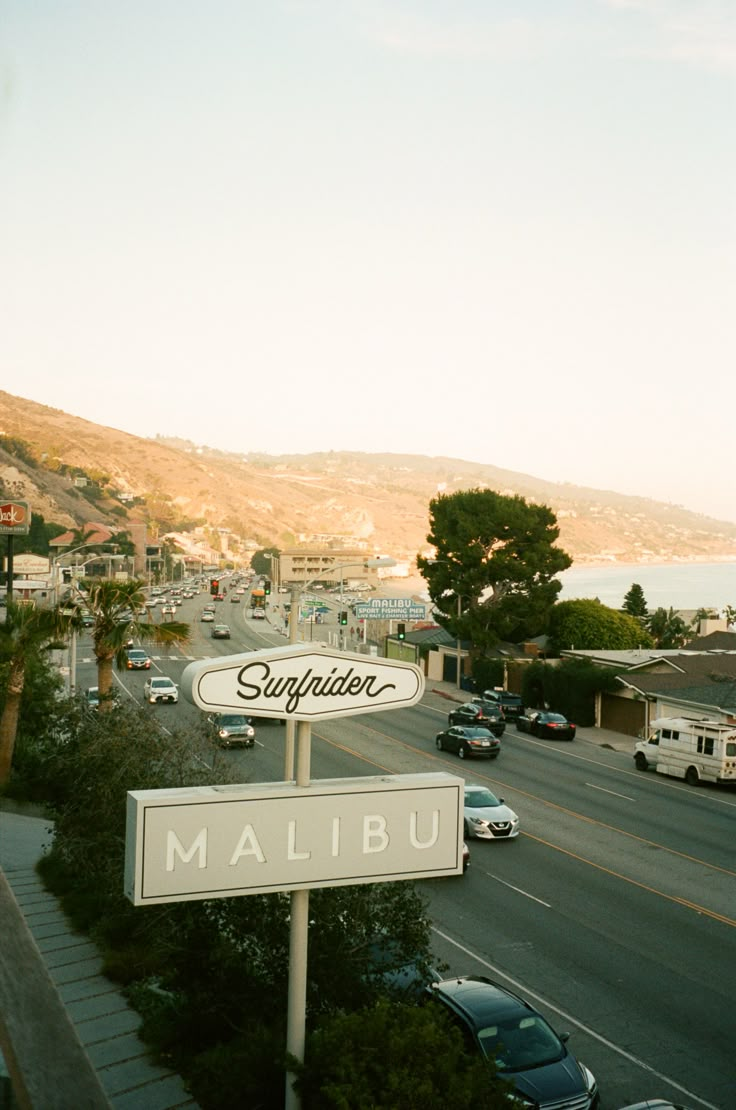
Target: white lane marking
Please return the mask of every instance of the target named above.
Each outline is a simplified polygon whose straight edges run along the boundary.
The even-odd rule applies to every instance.
[[[551,908],[551,904],[547,903],[526,891],[511,884],[490,872],[483,872],[495,881],[547,908]]]
[[[689,1099],[696,1101],[707,1110],[720,1110],[720,1108],[699,1097],[680,1084],[655,1069],[633,1054],[626,1051],[572,1016],[566,1011],[552,1004],[542,996],[530,990],[524,985],[432,925],[432,931],[449,943],[511,985],[522,995],[526,995],[553,1012],[615,1053],[671,1086]]]
[[[586,782],[585,785],[589,787],[622,799],[634,802],[636,799],[604,788],[591,783]]]

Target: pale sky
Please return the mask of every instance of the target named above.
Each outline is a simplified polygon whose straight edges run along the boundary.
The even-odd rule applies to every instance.
[[[0,389],[136,435],[170,434],[233,451],[277,454],[335,449],[441,455],[484,462],[549,479],[639,494],[736,521],[734,328],[736,321],[736,0],[188,0],[0,0]]]

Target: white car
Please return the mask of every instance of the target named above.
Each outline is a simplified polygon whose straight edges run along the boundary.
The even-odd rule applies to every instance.
[[[464,790],[464,838],[495,839],[511,839],[519,836],[519,817],[486,787],[476,784],[466,784]]]
[[[172,604],[166,604],[161,606],[161,615],[175,615],[177,610],[176,605]]]
[[[152,676],[147,679],[144,688],[144,699],[152,704],[160,702],[171,703],[177,703],[179,698],[178,687],[171,679],[165,676]]]

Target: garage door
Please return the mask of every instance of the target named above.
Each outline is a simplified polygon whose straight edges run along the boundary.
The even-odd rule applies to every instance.
[[[634,737],[638,736],[645,724],[646,708],[646,703],[604,693],[601,699],[601,714],[600,727],[630,735]]]

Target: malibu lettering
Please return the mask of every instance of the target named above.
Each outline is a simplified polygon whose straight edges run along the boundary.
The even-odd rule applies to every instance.
[[[340,856],[343,830],[341,817],[334,817],[316,844],[311,845],[309,841],[299,844],[297,820],[291,820],[286,823],[285,837],[278,849],[288,862],[309,861],[312,857],[312,847],[319,848],[329,844],[329,854],[335,858]],[[209,845],[208,826],[203,826],[188,844],[183,844],[175,829],[169,829],[166,834],[166,871],[173,872],[178,864],[193,864],[200,870],[209,867]],[[360,839],[360,851],[363,856],[386,852],[391,844],[391,834],[386,816],[379,814],[366,814],[356,832]],[[232,845],[227,861],[228,866],[235,867],[245,860],[261,864],[268,864],[268,858],[254,824],[246,823],[242,827],[236,841]],[[431,813],[431,831],[427,839],[421,839],[418,831],[419,815],[417,811],[410,812],[407,831],[409,845],[418,852],[432,847],[438,842],[440,827],[440,810],[434,809]],[[222,836],[218,835],[212,839],[222,848]]]
[[[307,696],[315,698],[357,697],[364,695],[370,699],[379,698],[384,691],[396,688],[395,683],[388,682],[378,686],[376,675],[359,676],[352,666],[341,672],[336,665],[326,674],[316,673],[311,667],[303,675],[273,675],[268,662],[254,661],[243,666],[238,673],[237,682],[241,688],[236,695],[244,701],[254,701],[262,698],[277,701],[286,700],[282,710],[287,714],[296,712],[301,700]]]

